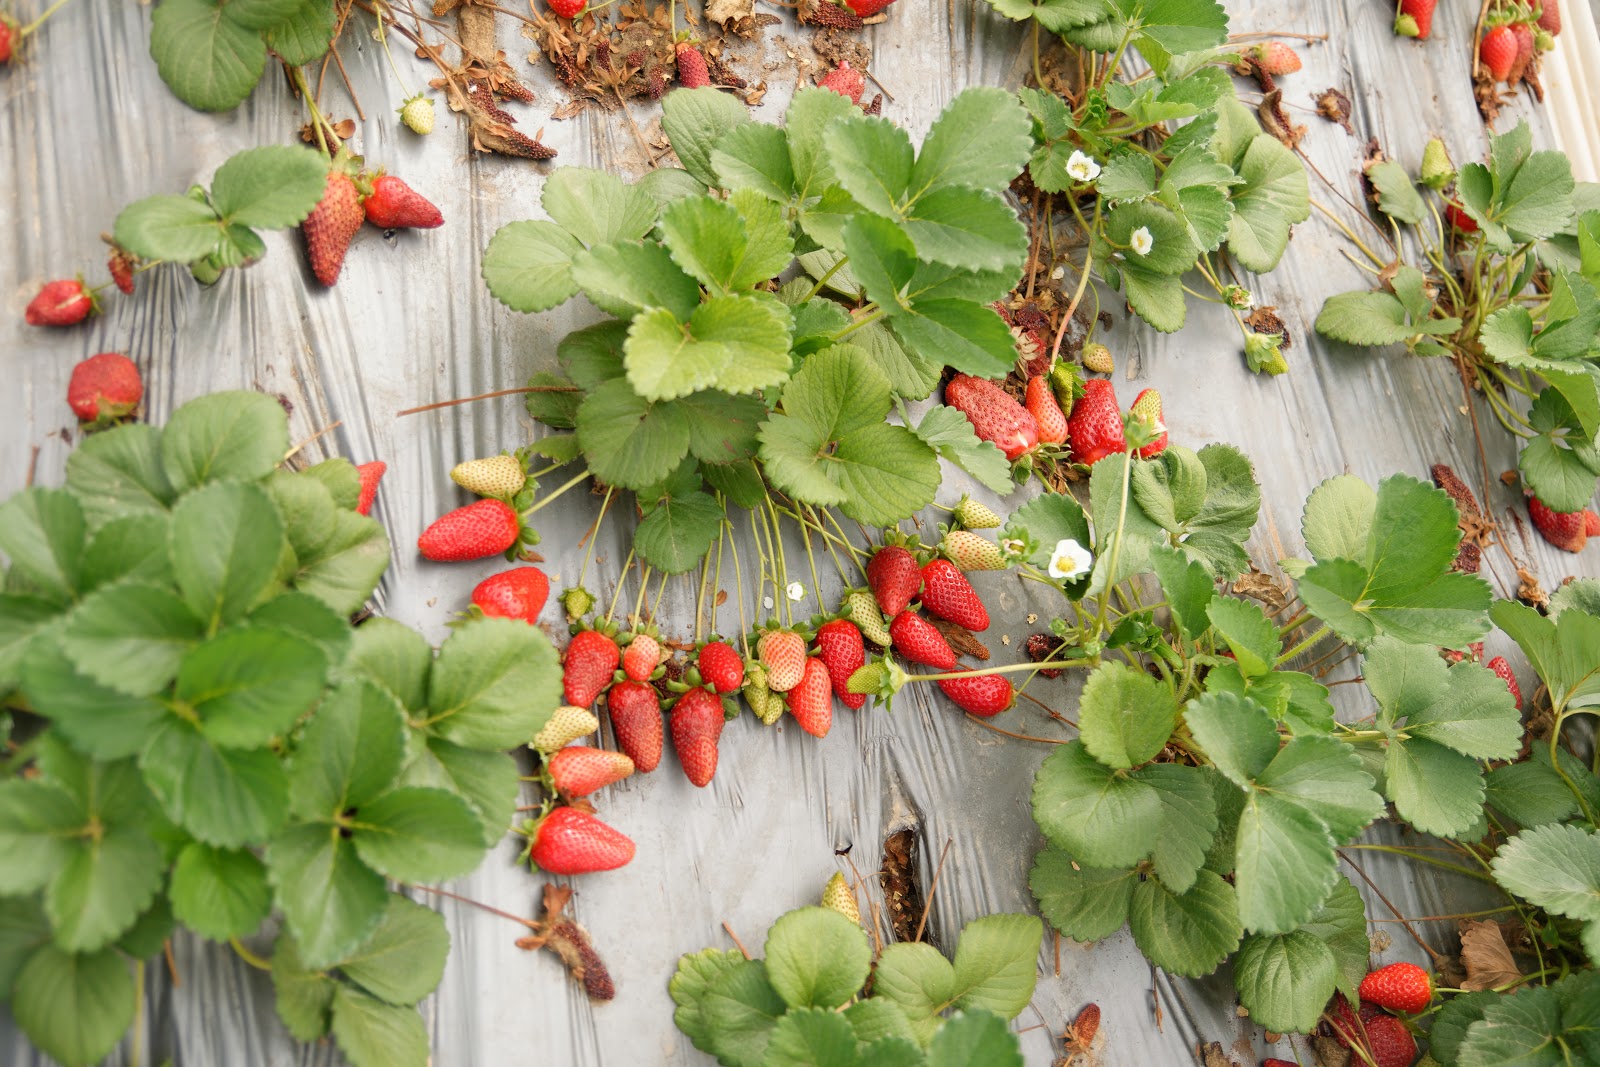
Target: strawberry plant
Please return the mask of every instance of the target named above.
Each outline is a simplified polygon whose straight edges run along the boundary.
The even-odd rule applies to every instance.
[[[504,750],[525,744],[544,728],[561,696],[556,652],[538,628],[504,618],[467,621],[435,652],[419,634],[384,618],[349,626],[387,568],[389,546],[381,525],[359,513],[363,478],[342,458],[291,471],[286,415],[275,399],[256,393],[217,393],[180,406],[163,428],[130,423],[86,437],[69,459],[64,488],[27,488],[0,505],[0,550],[9,561],[0,595],[0,691],[14,719],[0,791],[1,992],[19,1026],[38,1047],[64,1064],[88,1064],[108,1055],[135,1017],[135,973],[180,924],[271,972],[280,1019],[303,1042],[330,1035],[357,1067],[426,1063],[429,1043],[415,1005],[438,984],[450,942],[441,917],[394,891],[397,884],[447,879],[470,872],[509,827],[519,770]],[[243,945],[274,913],[282,919],[268,963]]]

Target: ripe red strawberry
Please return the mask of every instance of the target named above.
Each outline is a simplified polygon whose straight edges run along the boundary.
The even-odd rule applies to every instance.
[[[991,623],[985,607],[960,570],[948,560],[936,559],[922,567],[923,589],[921,600],[923,608],[936,617],[955,623],[973,632],[983,632]]]
[[[767,675],[767,686],[774,692],[787,692],[801,681],[805,665],[806,653],[804,637],[794,631],[778,629],[765,632],[758,638],[757,651],[758,658]]]
[[[1456,202],[1452,201],[1445,204],[1444,215],[1446,220],[1450,225],[1464,233],[1475,233],[1478,229],[1478,223]]]
[[[866,573],[869,586],[883,614],[893,616],[902,612],[921,589],[922,575],[915,558],[904,546],[890,544],[877,550],[867,564]]]
[[[1586,508],[1582,513],[1584,517],[1585,529],[1586,536],[1595,536],[1600,535],[1600,514]]]
[[[436,561],[463,561],[483,558],[503,553],[515,544],[520,532],[520,519],[516,511],[501,500],[487,499],[454,510],[434,521],[418,539],[418,549],[425,558]]]
[[[1111,454],[1127,452],[1127,445],[1121,415],[1117,405],[1114,388],[1106,379],[1090,379],[1084,383],[1085,394],[1075,405],[1069,421],[1069,439],[1073,461],[1091,465]]]
[[[1261,1061],[1260,1067],[1300,1067],[1296,1063],[1278,1058],[1269,1057]]]
[[[956,655],[943,636],[931,623],[909,611],[901,611],[889,625],[894,647],[906,659],[942,670],[949,670],[956,665]]]
[[[863,19],[869,18],[888,7],[894,0],[845,0],[848,7],[859,17]]]
[[[1433,990],[1432,981],[1427,971],[1413,963],[1397,962],[1370,972],[1360,983],[1359,992],[1361,999],[1370,1000],[1386,1010],[1415,1014],[1425,1010],[1432,1000]]]
[[[718,744],[726,719],[720,699],[707,688],[697,687],[685,692],[673,708],[671,716],[671,730],[674,747],[686,776],[696,787],[706,787],[713,777],[718,763]]]
[[[360,483],[360,492],[356,512],[362,515],[369,515],[374,502],[380,482],[387,470],[387,465],[382,461],[372,461],[356,467]]]
[[[623,681],[613,685],[607,693],[607,706],[617,744],[632,760],[637,770],[645,774],[653,771],[659,764],[664,744],[664,728],[659,695],[653,686],[635,681]]]
[[[47,282],[26,308],[24,321],[33,326],[65,326],[74,325],[82,321],[99,308],[95,297],[84,286],[81,279],[61,279]]]
[[[1366,1023],[1366,1043],[1375,1067],[1411,1067],[1417,1058],[1418,1051],[1415,1039],[1402,1021],[1393,1015],[1380,1014]]]
[[[745,671],[743,659],[733,647],[722,641],[710,641],[698,651],[697,664],[702,679],[711,685],[718,694],[727,694],[740,689],[744,683]]]
[[[711,84],[707,63],[699,49],[687,42],[679,42],[675,47],[676,64],[678,81],[685,88],[691,89],[709,86]]]
[[[803,730],[815,737],[825,737],[831,728],[833,715],[831,671],[819,657],[806,658],[801,682],[786,693],[787,707]]]
[[[632,760],[626,754],[585,746],[572,745],[562,748],[549,758],[547,766],[552,780],[558,790],[572,797],[586,796],[633,774],[635,768]]]
[[[1480,58],[1494,80],[1500,82],[1506,81],[1509,77],[1517,55],[1517,44],[1515,35],[1509,26],[1501,25],[1493,28],[1485,33],[1480,43]]]
[[[591,707],[596,699],[611,681],[620,659],[620,652],[616,643],[609,635],[596,630],[584,629],[574,635],[566,650],[563,662],[563,684],[566,703],[581,707]]]
[[[1038,376],[1029,379],[1026,387],[1025,398],[1026,409],[1036,422],[1039,442],[1046,444],[1061,444],[1067,440],[1067,418],[1056,398],[1046,377]]]
[[[832,91],[849,99],[854,103],[859,104],[861,96],[865,88],[865,80],[862,73],[852,68],[848,61],[841,61],[835,69],[827,73],[818,83],[819,87]]]
[[[1514,701],[1516,707],[1520,710],[1522,706],[1522,695],[1515,675],[1506,659],[1500,656],[1495,656],[1485,666],[1504,681]],[[1363,995],[1370,995],[1365,993],[1365,987],[1363,987]],[[1375,996],[1370,999],[1379,1000]],[[1392,1005],[1383,1004],[1388,1008]]]
[[[474,588],[470,602],[487,617],[515,619],[534,625],[547,600],[550,587],[547,576],[536,567],[522,566],[487,577]]]
[[[1158,434],[1153,442],[1136,450],[1140,458],[1150,459],[1162,454],[1168,443],[1168,435],[1162,416],[1162,402],[1159,392],[1151,387],[1139,392],[1129,412],[1143,424]]]
[[[993,443],[1002,450],[1008,460],[1013,460],[1037,445],[1040,439],[1039,426],[1032,415],[994,382],[957,373],[945,387],[945,401],[966,415],[978,437]]]
[[[1559,0],[1542,0],[1542,8],[1537,23],[1539,27],[1553,36],[1559,35],[1562,27]]]
[[[1427,39],[1431,32],[1431,23],[1437,0],[1401,0],[1400,10],[1402,17],[1410,17],[1414,22],[1416,32],[1412,35],[1421,40]]]
[[[853,710],[859,709],[865,702],[866,695],[849,693],[846,683],[851,674],[866,663],[864,641],[860,630],[849,619],[836,619],[819,626],[815,639],[821,660],[826,665],[833,692],[845,705]]]
[[[9,63],[13,57],[15,44],[18,38],[15,22],[8,17],[0,15],[0,64]]]
[[[106,425],[135,411],[142,397],[143,387],[137,366],[124,354],[107,352],[98,354],[78,363],[70,376],[67,395],[68,404],[82,422],[93,425]]]
[[[344,258],[352,239],[359,230],[364,218],[359,191],[350,175],[339,169],[331,169],[327,177],[323,197],[301,225],[313,274],[323,286],[332,286],[339,276]]]
[[[366,220],[382,229],[421,228],[434,228],[442,225],[444,220],[438,208],[397,176],[381,174],[372,180],[372,192],[363,203]]]
[[[1015,703],[1015,694],[1010,682],[1004,675],[985,675],[979,674],[968,677],[940,680],[938,684],[942,691],[962,709],[972,714],[984,717],[991,717],[1009,709]]]
[[[117,246],[113,246],[108,259],[108,270],[117,288],[125,294],[131,295],[135,290],[133,271],[137,263],[137,257]]]
[[[661,646],[654,636],[643,632],[637,632],[626,646],[622,655],[622,670],[629,679],[641,682],[648,681],[661,661]]]
[[[1291,47],[1281,42],[1271,41],[1254,46],[1249,53],[1255,64],[1264,72],[1275,77],[1297,72],[1302,68],[1301,59]]]
[[[1533,26],[1526,22],[1517,22],[1510,26],[1516,46],[1516,50],[1510,72],[1505,80],[1510,84],[1515,84],[1520,81],[1535,53],[1535,35]]]
[[[602,822],[591,813],[562,805],[555,809],[541,821],[534,832],[530,858],[542,870],[553,875],[574,875],[617,869],[629,863],[635,855],[635,844],[629,838]]]
[[[577,17],[585,8],[587,0],[548,0],[549,9],[560,17],[569,19]]]
[[[1553,511],[1530,493],[1527,498],[1529,514],[1534,525],[1547,542],[1564,551],[1575,553],[1581,552],[1585,546],[1587,538],[1587,522],[1582,511],[1563,513]]]

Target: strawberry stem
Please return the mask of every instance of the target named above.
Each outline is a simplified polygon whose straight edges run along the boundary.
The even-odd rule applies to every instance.
[[[1097,637],[1105,631],[1106,615],[1109,605],[1111,591],[1118,579],[1117,571],[1125,528],[1131,478],[1131,471],[1134,460],[1131,453],[1124,453],[1120,501],[1117,525],[1111,547],[1110,565],[1106,580],[1106,588],[1100,595],[1100,603],[1095,622],[1095,633]]]
[[[744,592],[737,548],[737,537],[733,530],[732,521],[725,518],[723,523],[735,571],[736,598],[740,623],[739,628],[740,640],[743,647],[745,657],[748,658],[750,653],[747,627],[744,609]],[[724,503],[719,493],[719,502]]]
[[[242,944],[237,936],[229,937],[229,944],[240,958],[254,969],[270,972],[272,968],[271,963],[251,951]]]
[[[588,477],[590,473],[587,468],[558,488],[552,493],[537,501],[523,514],[525,518],[537,512],[542,508]]]
[[[24,38],[34,32],[48,19],[70,0],[57,0],[48,7],[36,18],[18,30],[18,38]]]
[[[1280,667],[1311,648],[1325,637],[1331,633],[1331,627],[1324,625],[1304,640],[1280,656],[1276,662],[1275,667]]]
[[[635,553],[634,547],[630,547],[624,566],[619,574],[610,604],[605,617],[607,622],[611,621],[628,573],[632,566]]]
[[[640,616],[649,581],[652,573],[652,568],[647,562],[641,575],[640,586],[631,617],[633,628],[637,629],[640,624]]]
[[[818,279],[813,287],[799,303],[803,304],[817,296],[826,282],[848,262],[848,256],[841,256],[835,264],[831,267]]]
[[[598,515],[588,537],[588,543],[578,579],[577,586],[581,587],[585,579],[587,570],[592,556],[594,544],[614,491],[614,487],[608,486]]]
[[[866,314],[839,332],[832,335],[830,339],[836,342],[853,332],[884,317],[888,313],[881,308],[876,308],[872,305],[868,305],[868,308],[874,308],[870,314]]]

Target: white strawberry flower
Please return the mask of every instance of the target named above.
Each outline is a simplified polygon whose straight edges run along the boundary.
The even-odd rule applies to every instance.
[[[805,590],[803,586],[800,582],[790,582],[786,587],[786,596],[790,601],[797,602],[805,598]]]
[[[1073,538],[1059,540],[1052,553],[1047,571],[1051,577],[1065,581],[1070,581],[1087,574],[1093,564],[1093,555]]]
[[[1075,150],[1069,158],[1066,169],[1069,175],[1078,182],[1083,183],[1093,182],[1101,172],[1101,167],[1094,159],[1079,150]]]
[[[1148,228],[1142,226],[1132,232],[1130,239],[1132,249],[1142,256],[1147,256],[1153,248],[1153,238]]]

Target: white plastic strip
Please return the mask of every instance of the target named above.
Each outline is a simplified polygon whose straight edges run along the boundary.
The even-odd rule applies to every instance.
[[[1600,141],[1600,110],[1595,106],[1600,88],[1600,34],[1588,0],[1562,0],[1561,11],[1563,25],[1554,50],[1547,55],[1541,76],[1546,92],[1545,106],[1548,110],[1553,135],[1558,147],[1572,160],[1574,177],[1581,181],[1600,182],[1600,174],[1595,147]]]

